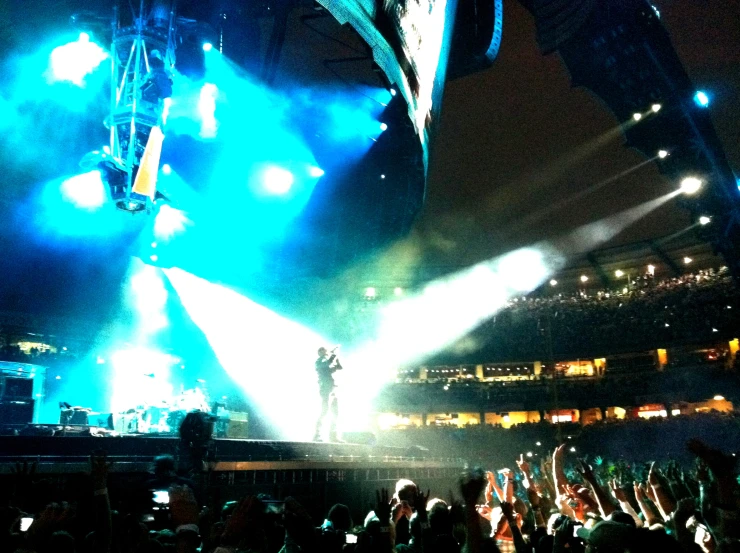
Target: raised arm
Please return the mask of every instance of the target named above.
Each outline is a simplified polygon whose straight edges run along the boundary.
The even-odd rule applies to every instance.
[[[109,553],[111,549],[112,531],[112,526],[110,504],[107,486],[108,471],[112,463],[109,463],[104,452],[93,453],[90,458],[95,510],[95,537],[93,546],[95,553]]]

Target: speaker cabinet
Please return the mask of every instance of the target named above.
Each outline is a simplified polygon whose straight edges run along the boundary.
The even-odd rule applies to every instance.
[[[17,425],[29,424],[33,422],[34,408],[34,399],[19,399],[11,400],[5,399],[0,402],[0,424]]]

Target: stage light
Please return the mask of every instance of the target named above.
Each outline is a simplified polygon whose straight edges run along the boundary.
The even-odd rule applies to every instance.
[[[163,271],[177,293],[187,313],[204,334],[223,369],[254,403],[256,411],[285,439],[307,440],[313,434],[320,409],[319,391],[314,370],[305,370],[305,359],[315,357],[318,347],[331,342],[318,334],[223,286],[211,283],[175,267]],[[275,401],[274,390],[280,390],[280,401]],[[351,370],[350,365],[345,365],[345,372]],[[344,418],[340,415],[340,425]]]
[[[380,177],[381,179],[385,179],[386,177],[386,175],[385,174],[381,174]]]
[[[213,48],[213,47],[212,43],[208,42],[205,42],[202,46],[204,52],[210,52]]]
[[[642,114],[640,113],[634,113],[633,116],[632,115],[634,121],[640,121],[642,118]]]
[[[104,145],[102,149],[103,151],[106,155],[110,155],[111,154],[111,150],[109,146],[108,145]]]
[[[718,401],[723,401],[725,400],[724,396],[720,395],[715,395],[713,398],[713,400]]]
[[[388,126],[386,123],[380,123],[379,127],[381,131],[383,131],[387,130]]]
[[[216,137],[218,124],[215,117],[216,105],[216,98],[218,93],[218,89],[216,85],[211,83],[204,83],[201,88],[198,103],[198,111],[201,121],[201,126],[199,136],[203,138],[212,138]]]
[[[651,264],[652,265],[648,265],[647,268],[648,274],[653,275],[655,274],[655,266]]]
[[[394,290],[394,295],[398,297],[402,296],[403,294],[403,289],[400,287],[396,287]]]
[[[105,185],[102,181],[101,175],[99,171],[95,170],[90,172],[75,176],[65,180],[61,184],[61,190],[63,198],[77,207],[88,210],[94,210],[100,207],[104,204],[106,197]]]
[[[586,283],[589,279],[589,277],[585,275],[581,275],[580,277],[580,281],[583,283]]]
[[[395,89],[396,88],[391,88],[390,91],[391,96],[396,96],[397,92]]]
[[[668,158],[669,153],[667,150],[659,150],[658,153],[658,157],[661,159],[665,159],[667,156]]]
[[[165,163],[162,167],[162,173],[165,175],[170,175],[172,171],[171,167],[170,165]]]
[[[556,279],[551,279],[549,282],[550,285],[554,287],[555,286],[559,283],[558,282]]]
[[[658,103],[656,103],[651,106],[651,108],[652,112],[656,113],[660,111],[662,107],[662,105]]]
[[[162,398],[168,398],[173,397],[174,389],[170,381],[173,357],[168,354],[155,350],[142,347],[115,351],[110,357],[113,374],[113,380],[111,388],[113,392],[110,408],[114,412],[121,412],[129,409],[133,406],[146,404],[155,405],[161,404]]]
[[[156,241],[151,243],[151,248],[156,249],[157,245]]]
[[[308,172],[311,177],[318,178],[324,175],[325,174],[324,170],[318,167],[312,166],[314,167],[310,167]]]
[[[84,78],[91,73],[108,57],[108,53],[95,43],[90,41],[89,35],[81,32],[78,40],[56,48],[52,52],[50,57],[51,71],[51,81],[63,81],[70,82],[80,87],[84,87]]]
[[[536,446],[540,446],[542,445],[540,441],[537,441],[536,444]]]
[[[158,260],[158,256],[156,254],[152,254],[151,256],[150,254],[150,260],[153,262],[157,262]]]
[[[621,278],[625,273],[621,270],[617,270],[615,271],[615,275],[617,278]]]
[[[376,288],[372,287],[367,287],[364,292],[364,297],[368,299],[373,299],[377,297],[377,293]]]
[[[575,446],[573,446],[570,448],[570,452],[575,452],[576,450]]]
[[[708,224],[711,222],[711,218],[707,216],[700,216],[699,219],[699,223],[703,226]]]
[[[710,103],[710,99],[708,95],[705,91],[700,90],[695,93],[693,99],[697,106],[704,108],[708,107]]]
[[[286,169],[276,166],[269,167],[264,171],[262,181],[264,190],[272,194],[281,195],[288,193],[293,185],[295,180],[293,174]]]
[[[155,218],[153,231],[155,236],[158,240],[170,240],[176,234],[183,232],[190,221],[183,211],[179,210],[164,203],[160,208]]]
[[[684,194],[691,195],[695,194],[700,189],[703,184],[702,180],[695,177],[685,177],[681,182],[681,190]]]
[[[688,265],[688,264],[692,263],[693,259],[687,256],[686,255],[683,259],[684,264]]]

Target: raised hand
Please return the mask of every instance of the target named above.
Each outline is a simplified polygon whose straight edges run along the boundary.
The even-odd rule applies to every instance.
[[[480,516],[490,521],[492,520],[493,509],[488,505],[477,505],[476,510]]]
[[[375,514],[383,525],[387,526],[390,520],[391,510],[391,506],[389,498],[389,492],[387,488],[383,488],[380,490],[376,490],[376,499]]]
[[[172,486],[169,490],[169,506],[172,522],[176,527],[185,524],[192,524],[197,525],[199,521],[199,508],[193,492],[188,486]]]
[[[421,489],[417,487],[416,492],[414,498],[414,505],[417,513],[423,513],[423,516],[426,516],[427,504],[431,494],[430,490],[428,488],[425,495]]]
[[[523,474],[527,477],[531,476],[530,466],[528,462],[524,459],[524,454],[520,454],[520,458],[516,462],[518,467]]]
[[[113,464],[112,462],[108,462],[106,451],[96,451],[90,455],[90,471],[95,491],[107,488],[107,479],[109,471]]]
[[[687,448],[705,463],[717,478],[733,477],[736,458],[725,454],[719,450],[711,448],[696,438],[687,442]]]
[[[227,521],[222,536],[222,545],[237,545],[240,539],[244,536],[251,521],[255,519],[258,514],[264,508],[262,503],[256,496],[246,496],[240,500],[240,502]]]
[[[477,469],[475,470],[465,472],[462,477],[460,483],[460,487],[466,506],[474,506],[480,496],[485,484],[484,474],[481,470]]]
[[[644,503],[647,498],[645,491],[642,486],[642,485],[635,481],[633,483],[633,487],[636,500],[640,503]]]
[[[591,466],[583,459],[579,457],[576,467],[576,471],[582,476],[584,480],[590,483],[596,481],[595,475]]]
[[[609,483],[609,486],[615,498],[620,502],[627,502],[628,500],[624,489],[620,487],[616,479],[612,479]]]

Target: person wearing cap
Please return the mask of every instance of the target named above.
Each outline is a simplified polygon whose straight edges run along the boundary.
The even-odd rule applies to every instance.
[[[584,540],[587,553],[623,553],[629,549],[634,542],[636,530],[634,524],[627,524],[613,520],[604,520],[597,523],[591,528],[580,527],[576,532],[577,536]]]

